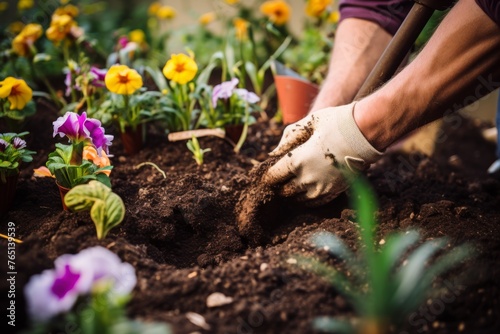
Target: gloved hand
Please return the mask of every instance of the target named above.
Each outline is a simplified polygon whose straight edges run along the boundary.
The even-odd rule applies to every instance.
[[[287,127],[277,148],[269,155],[282,157],[275,165],[271,166],[264,176],[263,181],[272,186],[283,184],[281,195],[288,197],[294,196],[300,201],[305,201],[311,206],[322,205],[332,200],[348,188],[345,174],[357,173],[368,169],[370,165],[381,157],[382,153],[373,148],[363,135],[355,122],[353,115],[355,103],[338,107],[321,109],[309,115],[303,119]]]

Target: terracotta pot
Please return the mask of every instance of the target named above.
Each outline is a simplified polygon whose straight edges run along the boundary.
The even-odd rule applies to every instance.
[[[277,93],[279,105],[282,111],[283,121],[284,124],[291,124],[301,119],[306,116],[311,106],[319,91],[319,87],[305,80],[285,75],[275,75],[274,77]]]
[[[19,173],[7,176],[6,178],[6,182],[4,183],[0,181],[0,216],[6,214],[10,209],[14,201],[16,189]]]
[[[143,126],[138,126],[135,130],[130,127],[126,127],[124,132],[120,133],[123,146],[126,153],[130,155],[133,155],[137,153],[142,149],[144,141],[143,140]]]
[[[239,140],[241,136],[243,129],[243,124],[237,124],[235,125],[229,125],[225,126],[225,136],[231,140],[232,142],[237,143]]]
[[[56,180],[56,185],[58,186],[61,199],[62,205],[64,211],[69,211],[69,210],[64,201],[65,194],[66,195],[69,191],[71,189],[61,186]]]

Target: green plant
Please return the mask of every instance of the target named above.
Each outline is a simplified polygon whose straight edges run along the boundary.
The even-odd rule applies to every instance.
[[[194,136],[192,136],[192,139],[187,142],[187,148],[192,152],[194,160],[195,160],[198,165],[202,165],[204,160],[204,155],[207,151],[208,152],[212,150],[210,148],[204,149],[201,148],[198,139]]]
[[[313,244],[320,249],[327,250],[329,254],[343,261],[345,272],[327,265],[317,260],[301,259],[301,262],[314,272],[328,280],[348,301],[353,307],[360,320],[356,323],[328,317],[317,318],[313,326],[322,331],[342,333],[361,333],[366,334],[387,332],[389,326],[396,326],[421,304],[432,291],[432,284],[436,278],[455,267],[473,253],[469,245],[461,245],[449,250],[445,250],[448,240],[444,238],[429,240],[418,246],[419,233],[415,231],[394,234],[385,238],[386,242],[380,247],[375,247],[375,223],[373,216],[376,208],[375,199],[366,181],[356,180],[352,186],[354,197],[354,206],[357,210],[360,237],[359,254],[354,254],[337,236],[326,232],[315,235],[312,240]]]
[[[20,133],[8,133],[0,134],[0,183],[6,183],[6,177],[12,175],[19,173],[19,166],[21,162],[31,162],[33,158],[31,156],[37,152],[26,149],[26,142],[20,138],[28,134],[27,132]]]
[[[90,210],[90,215],[96,227],[98,240],[104,238],[111,229],[119,224],[123,221],[125,213],[125,207],[121,198],[108,187],[97,181],[92,181],[87,184],[77,186],[71,189],[66,195],[64,199],[65,203],[70,210],[75,211],[79,211]]]

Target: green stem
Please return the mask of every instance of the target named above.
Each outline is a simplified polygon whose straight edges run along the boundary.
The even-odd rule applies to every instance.
[[[245,141],[248,133],[249,121],[249,117],[250,115],[248,101],[245,105],[245,119],[243,128],[242,133],[238,141],[238,142],[234,148],[234,152],[238,154]]]

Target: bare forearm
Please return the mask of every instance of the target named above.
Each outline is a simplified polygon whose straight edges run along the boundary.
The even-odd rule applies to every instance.
[[[474,0],[461,0],[448,15],[424,49],[413,62],[382,88],[370,96],[357,103],[354,114],[356,122],[363,133],[376,149],[382,150],[405,134],[431,121],[441,117],[448,110],[471,103],[488,93],[500,85],[500,29],[477,5]]]
[[[378,25],[372,22],[360,19],[351,18],[342,21],[338,28],[334,47],[330,61],[328,74],[314,103],[311,111],[313,111],[328,107],[336,106],[350,103],[372,69],[392,37],[392,36]]]

